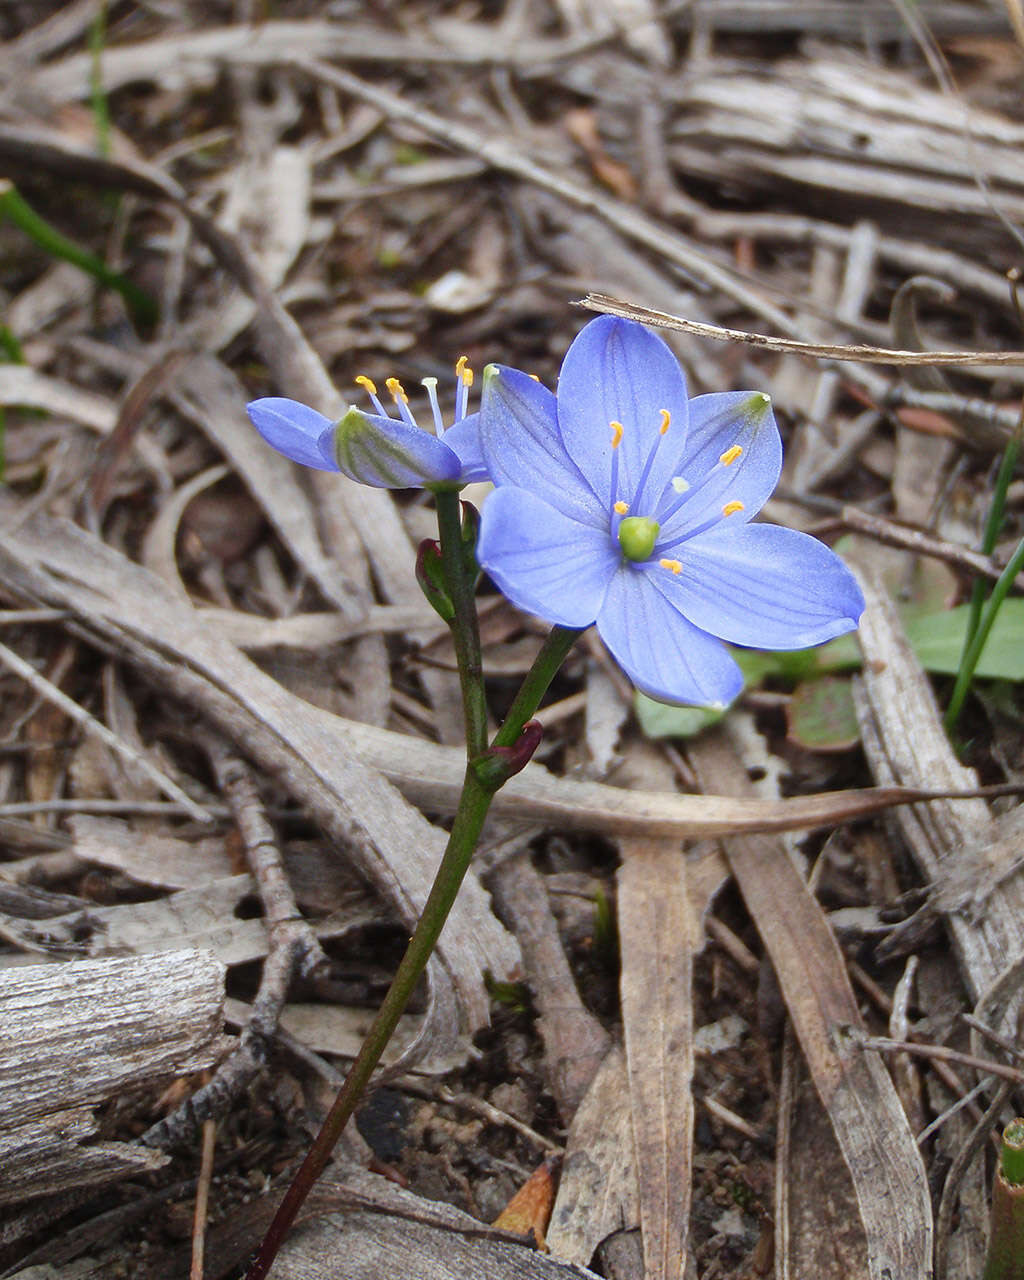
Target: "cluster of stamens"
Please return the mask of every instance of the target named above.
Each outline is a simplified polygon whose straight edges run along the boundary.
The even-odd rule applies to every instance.
[[[474,382],[474,374],[466,356],[462,354],[456,362],[455,371],[457,384],[454,422],[461,422],[467,415],[469,392]],[[414,427],[419,426],[409,406],[409,398],[399,378],[390,377],[385,380],[385,385],[394,402],[401,420]],[[437,377],[422,378],[421,384],[426,390],[432,414],[434,433],[439,437],[445,432],[445,427],[437,395]],[[386,418],[392,417],[379,397],[375,383],[366,375],[359,375],[354,380],[368,395],[377,414]]]
[[[672,477],[671,487],[678,496],[659,516],[659,520],[627,514],[639,507],[658,449],[670,426],[671,418],[669,411],[662,408],[658,433],[643,467],[631,501],[617,497],[619,482],[619,447],[625,434],[623,424],[614,420],[609,424],[612,434],[611,494],[613,518],[611,531],[618,540],[627,559],[638,561],[648,560],[653,553],[660,527],[686,503],[692,500],[718,471],[719,467],[728,468],[743,454],[743,447],[736,443],[721,454],[716,465],[694,487],[682,476]],[[658,560],[659,566],[677,575],[682,572],[683,565],[677,558],[663,557]],[[745,510],[743,501],[731,500],[721,507],[721,517],[727,517]],[[697,528],[688,531],[678,542],[687,540],[711,527],[720,517],[716,516]]]

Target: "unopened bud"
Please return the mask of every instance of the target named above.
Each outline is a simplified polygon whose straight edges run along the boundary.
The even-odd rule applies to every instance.
[[[436,540],[426,539],[419,544],[415,567],[416,578],[424,595],[431,606],[444,622],[450,623],[455,615],[455,608],[446,586],[439,544]]]
[[[472,767],[480,783],[489,791],[495,792],[513,776],[522,770],[531,759],[543,737],[543,727],[539,721],[531,720],[524,727],[515,744],[509,747],[492,747],[472,760]]]

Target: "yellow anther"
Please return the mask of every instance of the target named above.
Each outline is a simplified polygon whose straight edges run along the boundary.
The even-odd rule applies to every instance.
[[[676,576],[682,572],[683,567],[680,561],[673,559],[659,559],[659,566],[669,570]]]
[[[734,444],[720,456],[719,462],[724,466],[729,466],[740,457],[743,452],[742,446]]]
[[[618,500],[614,504],[613,508],[616,513],[620,515],[625,515],[629,509],[629,504],[622,500]]]
[[[408,404],[408,397],[398,379],[394,377],[389,377],[385,382],[386,387],[397,403],[400,401]]]
[[[621,441],[623,434],[623,427],[621,423],[617,421],[611,421],[610,426],[613,434],[612,439],[612,448],[614,449],[618,447]]]
[[[364,375],[358,375],[354,380],[356,384],[364,389],[371,395],[377,395],[377,388],[373,381],[368,377]]]
[[[532,380],[539,383],[541,380],[539,375],[533,374],[529,374],[528,377]]]
[[[663,436],[668,432],[670,424],[670,414],[668,410],[663,409],[659,411],[662,419],[659,429],[659,434]]]
[[[462,378],[463,372],[468,363],[468,357],[465,355],[461,355],[458,359],[455,365],[455,373],[457,378]]]
[[[474,379],[474,374],[473,369],[467,366],[463,370],[460,376],[463,384],[467,389],[472,387]]]
[[[722,511],[722,515],[726,517],[744,510],[746,505],[738,500],[733,500],[723,506]]]

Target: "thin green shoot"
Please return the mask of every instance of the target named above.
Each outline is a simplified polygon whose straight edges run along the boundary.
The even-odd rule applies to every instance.
[[[1003,1175],[1009,1184],[1016,1187],[1024,1184],[1024,1119],[1018,1117],[1005,1127],[1002,1138],[1001,1165]]]
[[[952,733],[973,679],[975,666],[984,645],[976,647],[975,642],[981,623],[986,585],[979,577],[973,585],[970,602],[970,610],[963,651],[953,696],[945,717],[946,730]],[[1008,442],[998,470],[981,544],[981,554],[992,555],[1004,521],[1007,494],[1019,458],[1024,427],[1024,403],[1022,405],[1015,430]],[[989,624],[990,630],[994,616]]]
[[[0,217],[6,217],[51,256],[68,262],[91,275],[101,284],[120,293],[137,323],[148,325],[154,323],[157,317],[157,305],[152,296],[109,267],[100,259],[65,236],[34,211],[9,180],[0,179]]]
[[[23,365],[26,363],[22,347],[15,334],[5,325],[0,324],[0,358],[5,362]]]
[[[98,150],[103,157],[109,157],[111,153],[111,138],[109,105],[103,82],[102,58],[106,43],[107,21],[107,0],[101,0],[89,29],[88,44],[90,59],[90,70],[89,79],[90,101],[95,124]]]
[[[24,365],[25,361],[20,343],[14,333],[6,325],[0,325],[0,361]],[[6,408],[0,404],[0,483],[4,483],[6,476]]]
[[[993,1185],[989,1239],[982,1280],[1024,1280],[1024,1120],[1016,1118],[1003,1130],[1000,1163]]]
[[[971,684],[974,672],[999,611],[1017,576],[1024,567],[1024,539],[1022,539],[996,583],[987,604],[983,610],[975,633],[966,646],[961,666],[944,720],[947,732],[951,732],[958,719]]]

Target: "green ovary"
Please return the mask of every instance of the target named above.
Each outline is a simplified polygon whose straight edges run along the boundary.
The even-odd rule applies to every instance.
[[[646,517],[626,517],[621,521],[618,532],[618,540],[623,553],[626,558],[633,561],[644,561],[651,557],[661,526],[655,521]]]

